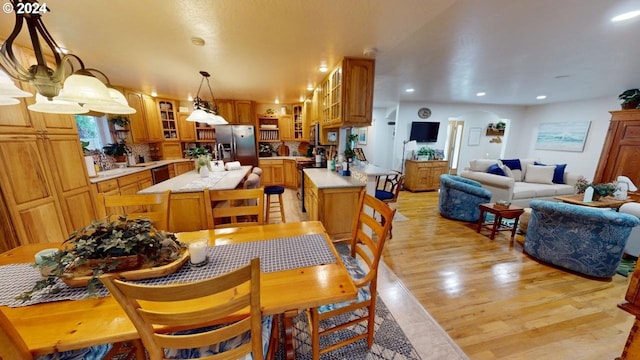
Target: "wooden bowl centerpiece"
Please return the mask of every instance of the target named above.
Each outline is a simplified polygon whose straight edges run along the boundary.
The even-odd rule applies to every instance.
[[[145,218],[130,219],[119,217],[114,221],[95,221],[83,228],[76,231],[62,243],[61,249],[49,256],[44,256],[41,262],[37,264],[44,278],[37,282],[33,289],[20,295],[27,300],[36,291],[57,285],[56,279],[59,278],[70,286],[88,286],[89,293],[93,293],[99,283],[98,277],[104,273],[117,272],[139,273],[145,276],[136,278],[160,276],[177,271],[188,257],[186,246],[177,241],[174,234],[155,229],[151,221]],[[153,269],[163,269],[160,273]]]

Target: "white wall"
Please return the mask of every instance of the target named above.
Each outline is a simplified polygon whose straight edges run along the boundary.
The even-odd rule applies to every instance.
[[[419,144],[438,149],[444,149],[447,136],[447,127],[449,119],[464,120],[465,126],[462,142],[460,169],[468,165],[469,160],[475,158],[534,158],[546,163],[568,163],[567,170],[583,175],[589,179],[593,178],[604,142],[610,118],[609,111],[621,109],[616,94],[606,97],[581,101],[524,107],[514,106],[407,102],[399,103],[397,108],[389,109],[374,108],[375,123],[369,129],[369,141],[365,153],[371,163],[388,168],[400,169],[401,165],[403,141],[409,138],[411,121],[439,121],[441,125],[437,143]],[[539,123],[548,122],[583,121],[590,120],[591,124],[583,152],[575,152],[540,150],[534,149]],[[508,123],[502,145],[488,143],[491,137],[484,136],[486,125],[490,122],[496,123],[499,119]],[[468,146],[469,132],[472,127],[482,127],[480,146]],[[426,120],[418,119],[417,112],[420,107],[429,107],[432,111],[432,116]],[[395,119],[385,119],[386,114],[397,114]],[[395,120],[396,124],[394,129],[386,123]]]
[[[611,116],[609,111],[621,109],[616,95],[606,97],[581,101],[551,104],[542,106],[528,107],[525,111],[524,121],[518,124],[518,136],[510,139],[508,148],[515,148],[518,143],[517,150],[512,152],[515,156],[536,158],[545,163],[568,163],[567,171],[580,174],[591,180],[595,173],[605,139]],[[535,145],[539,123],[552,122],[564,122],[567,121],[591,121],[590,127],[583,152],[554,151],[546,150],[536,150]]]

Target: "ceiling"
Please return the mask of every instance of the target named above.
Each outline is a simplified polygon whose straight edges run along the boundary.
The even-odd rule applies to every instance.
[[[308,85],[316,86],[325,75],[316,70],[323,60],[332,68],[343,56],[363,57],[365,49],[375,48],[376,67],[374,107],[388,107],[404,101],[504,104],[526,105],[577,100],[616,95],[626,89],[640,87],[640,18],[618,23],[609,22],[613,16],[625,11],[640,9],[637,0],[295,0],[95,0],[88,2],[58,0],[47,2],[50,12],[43,15],[44,23],[58,44],[79,56],[87,67],[100,69],[110,77],[111,83],[149,93],[156,91],[158,96],[186,100],[188,95],[195,96],[201,79],[199,70],[209,71],[214,96],[219,99],[250,99],[262,103],[292,103],[309,96]],[[0,14],[0,38],[7,38],[14,24],[12,15]],[[192,36],[205,39],[205,46],[192,45]],[[22,35],[18,42],[28,46],[29,39]],[[547,100],[536,100],[536,95],[547,95]],[[206,89],[201,95],[206,101],[210,96]],[[416,89],[410,94],[404,91],[409,87]],[[486,96],[477,97],[476,92],[486,92]]]

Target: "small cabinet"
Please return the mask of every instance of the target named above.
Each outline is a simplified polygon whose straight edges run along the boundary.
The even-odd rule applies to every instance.
[[[187,121],[186,118],[191,114],[187,113],[179,112],[177,115],[178,123],[179,137],[181,141],[192,142],[196,140],[196,133],[195,126],[196,128],[196,123],[192,121]]]
[[[235,107],[234,100],[215,100],[218,110],[218,115],[222,116],[228,123],[232,124],[236,123]]]
[[[321,125],[328,127],[355,126],[359,127],[370,126],[372,121],[375,60],[358,58],[345,57],[339,65],[321,82],[319,98]]]
[[[291,115],[281,115],[278,120],[278,127],[280,132],[279,136],[281,141],[287,141],[294,140],[293,124],[293,120]]]
[[[146,118],[147,128],[147,138],[149,142],[158,142],[164,139],[162,126],[157,108],[155,99],[148,95],[142,93],[142,98],[144,105],[144,114]]]
[[[165,141],[179,141],[178,125],[175,108],[175,104],[173,101],[160,99],[157,103],[158,105],[158,111],[160,118],[162,130],[162,134]]]
[[[259,159],[259,166],[263,171],[261,178],[261,186],[280,185],[284,185],[284,160],[280,159]]]
[[[405,160],[405,175],[404,188],[410,191],[425,191],[436,190],[440,187],[439,179],[440,175],[448,172],[448,162],[435,160],[431,161]]]
[[[293,128],[293,139],[296,141],[309,141],[309,133],[307,124],[305,120],[305,115],[306,113],[304,104],[295,104],[292,106]]]
[[[174,176],[177,176],[183,174],[192,170],[194,170],[195,166],[194,161],[186,161],[184,162],[177,162],[173,164],[174,174]]]
[[[125,90],[125,96],[130,107],[134,108],[136,112],[128,115],[130,122],[129,126],[133,143],[146,143],[148,140],[148,136],[146,120],[144,109],[144,103],[141,94],[127,90]]]
[[[254,105],[253,101],[245,100],[235,100],[235,124],[246,125],[255,125],[255,114]]]
[[[299,171],[297,170],[296,161],[294,160],[284,160],[284,186],[290,188],[294,188],[294,189],[299,187],[298,175]]]

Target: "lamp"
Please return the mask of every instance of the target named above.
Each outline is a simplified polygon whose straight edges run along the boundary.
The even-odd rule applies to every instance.
[[[202,77],[198,91],[194,100],[194,111],[188,116],[186,120],[189,121],[206,123],[212,125],[223,125],[228,123],[222,116],[218,115],[218,109],[211,88],[209,81],[210,74],[205,71],[199,71]],[[199,94],[205,78],[212,99],[213,107],[206,101],[199,97]]]
[[[109,105],[113,106],[104,108],[115,114],[127,114],[134,110],[115,101],[104,83],[94,77],[90,71],[98,71],[94,69],[85,69],[84,64],[78,56],[71,54],[61,56],[59,47],[44,25],[39,12],[28,13],[14,10],[15,16],[15,22],[13,30],[7,39],[0,48],[0,67],[9,77],[22,82],[28,82],[35,87],[36,91],[50,102],[57,100],[68,101],[88,107],[88,109],[98,111],[99,107]],[[37,63],[26,68],[22,66],[13,51],[13,42],[18,36],[25,22],[29,33],[34,53]],[[40,103],[48,106],[29,106],[30,110],[37,111],[68,113],[69,108],[61,109],[41,99]],[[50,68],[46,61],[41,41],[52,51],[55,62],[54,68]],[[18,97],[31,96],[22,94],[12,95],[4,86],[0,86],[0,97]],[[36,0],[10,0],[11,4],[15,10],[18,4],[35,4]],[[78,105],[76,109],[81,113],[88,112]],[[74,72],[74,62],[78,63],[80,69]],[[46,9],[44,4],[33,9]],[[68,72],[73,75],[67,77]]]
[[[412,151],[414,151],[417,147],[417,141],[415,140],[405,140],[403,141],[402,162],[402,174],[404,174],[405,164],[405,154],[407,150]]]

